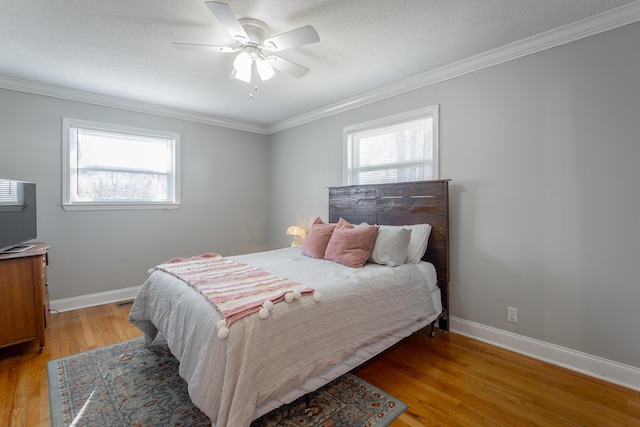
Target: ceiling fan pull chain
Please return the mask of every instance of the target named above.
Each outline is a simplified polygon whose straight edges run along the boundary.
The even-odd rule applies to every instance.
[[[254,92],[257,92],[258,91],[258,87],[256,84],[254,87]],[[253,92],[250,92],[249,97],[251,99],[253,99]]]

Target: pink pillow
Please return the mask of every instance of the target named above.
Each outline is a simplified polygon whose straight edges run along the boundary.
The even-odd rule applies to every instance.
[[[318,217],[313,223],[310,230],[303,243],[302,248],[302,254],[314,258],[323,259],[327,245],[337,224],[326,224]]]
[[[374,246],[378,231],[378,227],[374,225],[364,225],[354,226],[341,218],[331,236],[324,255],[325,259],[331,260],[350,267],[359,268],[363,267],[370,256]]]

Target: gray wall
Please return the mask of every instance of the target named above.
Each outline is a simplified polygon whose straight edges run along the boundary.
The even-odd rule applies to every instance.
[[[266,236],[268,193],[269,156],[267,136],[167,118],[0,89],[0,177],[36,181],[38,201],[38,239],[50,245],[49,287],[51,299],[56,300],[142,285],[147,276],[147,269],[176,256],[189,256],[211,251],[227,255],[266,249]],[[181,135],[181,208],[174,210],[65,211],[61,208],[62,165],[62,117],[67,117],[176,132]]]
[[[290,241],[283,231],[293,223],[309,224],[317,215],[327,218],[327,186],[342,185],[342,128],[350,125],[433,104],[440,104],[440,176],[451,179],[452,248],[451,312],[453,316],[640,368],[640,252],[637,245],[640,240],[640,141],[640,23],[631,25],[552,49],[271,135],[271,218],[268,229],[271,246],[284,246]],[[519,308],[519,324],[506,322],[506,306]]]
[[[214,251],[227,255],[289,245],[286,226],[297,223],[307,225],[317,216],[327,217],[327,186],[342,185],[342,130],[350,125],[433,104],[440,104],[440,177],[451,178],[452,274],[451,312],[454,316],[640,368],[640,284],[638,278],[640,228],[635,221],[640,215],[640,143],[640,51],[640,23],[618,29],[271,135],[262,135],[0,89],[0,176],[37,182],[39,239],[51,244],[49,278],[51,297],[55,300],[141,285],[149,267],[175,256]],[[181,133],[182,208],[170,211],[64,211],[61,207],[61,117],[71,117]],[[506,322],[506,306],[519,308],[519,324]]]

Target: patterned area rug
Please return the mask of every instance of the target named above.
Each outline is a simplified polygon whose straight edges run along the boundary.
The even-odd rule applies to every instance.
[[[171,354],[165,342],[159,341],[144,347],[143,338],[133,340],[48,362],[49,391],[52,426],[90,426],[95,427],[140,426],[211,426],[210,421],[189,399],[186,382],[178,375],[178,362]],[[330,426],[335,427],[386,427],[406,409],[407,405],[354,376],[347,374],[309,395],[309,407],[303,398],[270,412],[252,423],[251,427],[281,426],[314,427]]]

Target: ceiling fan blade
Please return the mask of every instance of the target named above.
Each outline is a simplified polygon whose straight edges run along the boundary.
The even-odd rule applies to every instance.
[[[225,53],[231,53],[236,51],[240,49],[237,49],[226,46],[221,46],[200,44],[184,43],[172,42],[171,45],[174,49],[181,50],[186,50],[209,51]]]
[[[305,67],[280,57],[271,55],[268,58],[273,68],[293,76],[293,77],[300,78],[304,77],[309,71],[309,69]]]
[[[265,40],[263,44],[267,50],[276,52],[300,46],[317,42],[320,40],[318,33],[311,25],[308,25],[303,27],[271,37]]]
[[[235,39],[241,41],[246,41],[250,39],[244,29],[231,9],[228,4],[214,1],[205,1],[205,4],[218,20],[229,34]]]

